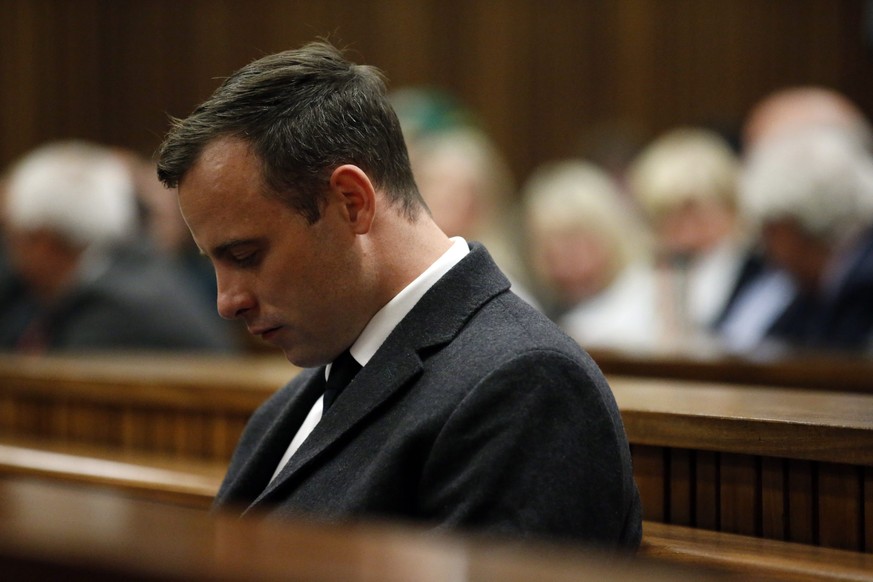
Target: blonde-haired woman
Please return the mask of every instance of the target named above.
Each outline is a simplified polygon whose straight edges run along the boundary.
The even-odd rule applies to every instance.
[[[551,307],[550,314],[565,330],[585,347],[627,350],[651,350],[658,346],[662,335],[656,314],[655,288],[647,235],[645,228],[606,172],[592,163],[581,160],[568,160],[544,165],[537,169],[524,185],[523,194],[531,267],[540,285],[543,302]]]

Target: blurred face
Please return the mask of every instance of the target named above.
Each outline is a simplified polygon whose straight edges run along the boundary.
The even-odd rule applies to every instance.
[[[557,294],[560,301],[567,306],[571,306],[599,292],[608,285],[612,277],[612,258],[604,243],[595,235],[585,232],[555,232],[541,236],[534,259],[535,266],[540,275]]]
[[[658,235],[664,251],[670,254],[688,255],[692,256],[709,250],[730,235],[733,229],[733,212],[715,201],[693,201],[685,204],[666,214],[658,225]]]
[[[477,235],[477,228],[480,221],[479,195],[476,191],[479,187],[474,168],[463,159],[458,159],[456,155],[443,153],[421,161],[415,167],[415,178],[420,191],[431,211],[435,221],[447,235],[471,238]]]
[[[788,219],[769,222],[763,226],[762,236],[767,256],[770,260],[792,274],[801,285],[810,288],[816,287],[826,267],[830,253],[825,245],[806,234],[793,220]]]
[[[49,303],[63,292],[70,282],[77,267],[81,250],[66,243],[54,233],[46,229],[22,230],[10,226],[6,228],[4,240],[10,264],[20,278],[42,303]]]
[[[218,289],[217,306],[222,318],[243,320],[251,333],[281,348],[289,361],[300,366],[316,366],[330,361],[354,340],[368,319],[356,308],[358,295],[364,292],[357,283],[360,279],[360,258],[353,235],[345,226],[338,208],[342,201],[330,197],[320,220],[312,225],[282,201],[268,196],[262,181],[259,161],[245,141],[223,137],[211,143],[179,185],[179,199],[181,211],[198,246],[212,261],[216,273]]]

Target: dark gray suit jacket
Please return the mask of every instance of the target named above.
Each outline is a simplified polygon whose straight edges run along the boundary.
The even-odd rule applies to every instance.
[[[245,428],[214,507],[275,516],[311,516],[328,519],[373,518],[413,521],[447,528],[531,537],[581,540],[611,546],[637,547],[641,533],[641,514],[626,438],[614,398],[595,362],[549,320],[509,291],[509,283],[482,246],[472,245],[472,252],[430,289],[343,392],[272,484],[267,483],[298,427],[323,388],[323,368],[306,370],[262,405]]]

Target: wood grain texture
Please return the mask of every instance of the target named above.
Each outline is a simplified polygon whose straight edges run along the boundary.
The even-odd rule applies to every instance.
[[[580,148],[600,131],[618,127],[628,149],[662,130],[680,125],[707,123],[733,132],[752,104],[773,89],[795,84],[822,84],[845,92],[869,112],[873,107],[873,61],[863,27],[865,0],[768,2],[749,0],[713,3],[684,0],[512,0],[496,3],[491,0],[318,0],[211,0],[118,2],[114,0],[3,0],[0,7],[6,33],[0,38],[0,165],[5,165],[28,149],[48,139],[79,136],[152,154],[168,126],[168,115],[184,116],[213,91],[219,80],[250,60],[327,35],[350,48],[355,59],[384,69],[394,88],[411,85],[446,88],[472,107],[507,156],[519,180],[539,163],[580,152],[605,155],[603,142]]]
[[[608,560],[602,555],[582,547],[490,538],[473,538],[389,523],[320,523],[308,521],[240,519],[235,515],[207,515],[202,510],[142,501],[88,488],[11,478],[0,479],[0,570],[8,580],[73,580],[226,581],[304,580],[310,582],[385,582],[528,581],[555,582],[615,580],[672,582],[678,579],[725,580],[704,569],[658,562],[652,559]]]

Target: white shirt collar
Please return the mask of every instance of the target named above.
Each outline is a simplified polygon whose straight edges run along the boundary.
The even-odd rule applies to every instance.
[[[350,351],[355,360],[363,366],[369,361],[393,330],[412,309],[428,290],[444,275],[470,252],[467,241],[460,237],[452,237],[452,246],[431,265],[375,314],[351,347]]]

